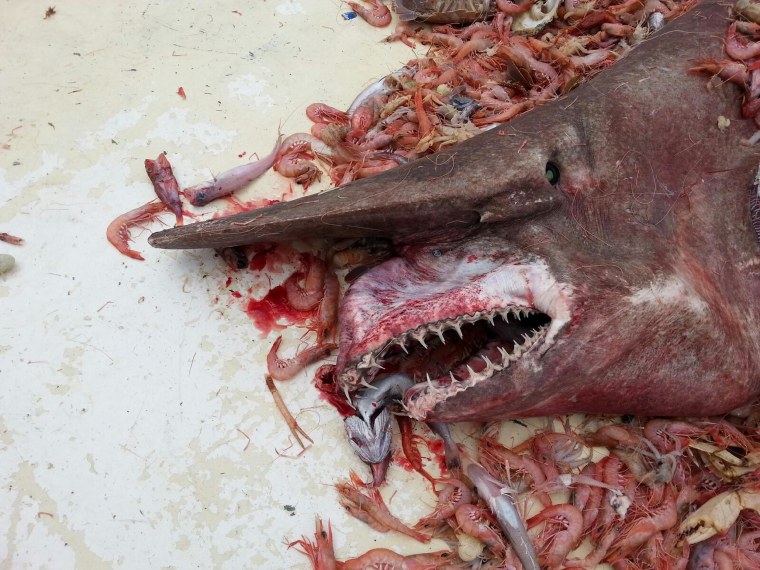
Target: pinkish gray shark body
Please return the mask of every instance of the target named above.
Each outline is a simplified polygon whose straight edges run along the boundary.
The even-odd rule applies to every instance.
[[[153,246],[169,248],[216,247],[314,237],[384,237],[393,239],[397,255],[366,272],[351,285],[340,305],[339,381],[352,389],[382,373],[400,370],[420,382],[406,393],[405,404],[414,417],[438,421],[483,420],[575,412],[659,415],[714,415],[740,407],[760,392],[760,250],[750,217],[750,191],[760,154],[741,142],[754,131],[749,122],[738,119],[739,93],[729,86],[709,90],[706,79],[687,72],[700,59],[721,57],[727,9],[713,0],[706,0],[643,43],[617,64],[563,98],[547,104],[457,146],[383,174],[317,195],[243,214],[164,231],[150,237]],[[727,130],[717,128],[720,115],[733,120]]]

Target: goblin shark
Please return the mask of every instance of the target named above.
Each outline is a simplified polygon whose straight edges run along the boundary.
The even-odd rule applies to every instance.
[[[635,48],[624,59],[570,93],[450,149],[330,191],[238,215],[159,232],[150,237],[151,245],[163,248],[217,247],[306,238],[382,237],[393,240],[397,255],[367,271],[352,283],[340,305],[340,351],[335,375],[350,391],[373,380],[382,369],[407,373],[419,382],[406,392],[405,405],[413,417],[440,422],[496,419],[577,412],[654,415],[715,415],[739,408],[760,393],[760,252],[750,210],[750,192],[760,155],[741,142],[753,133],[751,122],[739,119],[740,93],[730,85],[709,89],[707,78],[687,71],[703,59],[721,59],[728,12],[718,1],[705,0]],[[718,129],[718,116],[731,119],[730,128]]]

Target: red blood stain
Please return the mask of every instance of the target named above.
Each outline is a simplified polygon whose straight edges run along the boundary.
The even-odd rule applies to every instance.
[[[247,151],[243,151],[242,153],[238,154],[239,158],[240,158],[244,157],[247,153]]]
[[[445,459],[445,450],[443,441],[439,439],[433,440],[428,440],[428,447],[429,451],[433,454],[435,461],[441,473],[446,472]]]
[[[304,323],[315,314],[315,311],[299,311],[292,308],[288,303],[284,286],[277,286],[270,290],[265,297],[260,300],[250,299],[247,306],[246,312],[264,337],[274,330],[280,331],[292,324],[300,325]]]
[[[183,87],[180,86],[178,89],[177,94],[183,99],[187,99],[186,94],[183,88]]]
[[[241,298],[242,296],[242,294],[240,292],[236,291],[231,291],[231,295],[236,298]]]
[[[412,465],[405,456],[401,450],[399,450],[394,453],[393,458],[393,462],[403,469],[408,472],[417,472]]]
[[[261,271],[267,264],[268,254],[272,249],[268,249],[255,254],[251,259],[249,263],[249,270]]]
[[[232,278],[230,277],[228,277],[225,283],[225,288],[227,288],[231,285],[232,281]]]

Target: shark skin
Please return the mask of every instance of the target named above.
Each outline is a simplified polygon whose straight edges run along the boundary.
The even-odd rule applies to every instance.
[[[393,240],[398,255],[368,270],[350,285],[340,306],[340,351],[335,375],[349,392],[387,372],[402,371],[420,382],[406,393],[404,404],[414,418],[442,422],[498,419],[579,412],[618,414],[706,416],[727,413],[760,395],[760,249],[750,215],[750,193],[760,152],[742,143],[755,129],[739,117],[741,94],[731,85],[709,89],[706,78],[687,71],[703,59],[721,59],[729,8],[713,0],[705,0],[631,51],[624,59],[565,96],[451,148],[380,175],[320,194],[233,216],[159,232],[149,239],[154,246],[166,248],[217,247],[305,238],[385,237]],[[716,121],[721,115],[732,120],[729,129],[719,129]]]

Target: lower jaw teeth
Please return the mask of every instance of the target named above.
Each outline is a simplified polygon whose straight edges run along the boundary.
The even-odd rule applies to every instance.
[[[458,365],[447,373],[441,374],[440,368],[431,378],[431,373],[425,373],[423,379],[417,374],[406,371],[411,375],[417,375],[419,390],[427,388],[433,390],[455,386],[464,389],[488,378],[494,374],[508,368],[511,363],[516,361],[532,348],[544,337],[549,324],[538,327],[529,334],[522,334],[523,343],[515,341],[511,348],[511,352],[497,341],[493,340],[483,348],[477,356],[470,357],[467,362]],[[355,373],[354,380],[346,379],[349,384],[358,385],[369,385],[376,376],[383,374],[384,368],[380,363],[383,356],[377,353],[371,353],[364,356]],[[393,359],[385,363],[393,370]]]

